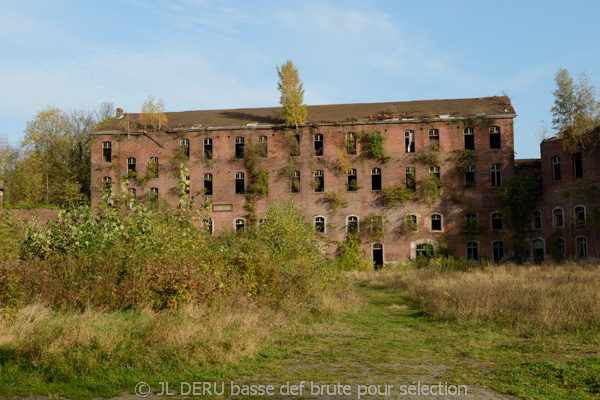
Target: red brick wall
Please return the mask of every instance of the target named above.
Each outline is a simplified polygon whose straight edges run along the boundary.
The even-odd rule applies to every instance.
[[[290,180],[281,173],[291,158],[285,130],[272,129],[201,130],[196,132],[178,133],[151,132],[146,135],[96,135],[92,153],[92,201],[95,206],[100,200],[99,183],[104,176],[111,176],[118,192],[118,178],[127,172],[127,157],[136,157],[138,177],[146,175],[149,157],[156,156],[159,160],[159,177],[142,184],[131,180],[129,187],[135,188],[139,199],[148,193],[150,187],[158,187],[160,195],[172,204],[178,204],[177,187],[178,179],[168,167],[168,160],[178,151],[180,139],[187,138],[190,142],[190,159],[185,165],[189,169],[191,193],[202,203],[203,173],[213,173],[213,204],[233,204],[233,212],[212,212],[215,230],[233,229],[234,219],[246,217],[244,196],[233,193],[235,172],[245,172],[243,160],[234,159],[235,137],[242,136],[247,143],[261,136],[268,137],[268,158],[263,160],[261,167],[270,173],[269,196],[256,201],[258,215],[263,214],[268,202],[291,199],[300,205],[309,220],[314,220],[314,216],[325,216],[327,225],[327,237],[330,241],[330,252],[335,251],[334,241],[343,241],[346,234],[346,218],[351,215],[359,216],[361,224],[367,215],[374,213],[384,214],[387,220],[385,237],[383,241],[385,262],[401,261],[411,256],[411,243],[427,239],[447,243],[457,257],[466,257],[463,210],[470,206],[475,207],[485,231],[477,237],[481,256],[491,258],[491,241],[501,239],[500,233],[491,231],[490,214],[499,209],[499,197],[494,188],[490,188],[490,163],[502,164],[502,179],[506,180],[514,174],[514,151],[512,118],[492,120],[490,125],[501,127],[501,150],[490,150],[489,126],[475,127],[476,189],[464,189],[464,172],[446,160],[454,149],[463,149],[465,121],[400,122],[348,125],[325,125],[286,132],[300,135],[300,156],[295,158],[301,172],[301,193],[290,194]],[[429,166],[420,164],[415,160],[428,146],[430,129],[439,129],[441,179],[444,186],[441,201],[430,207],[422,203],[411,202],[402,207],[384,208],[380,200],[381,192],[371,192],[371,168],[381,168],[383,188],[405,182],[405,167],[415,167],[417,181],[429,175]],[[385,139],[385,153],[392,158],[386,163],[365,156],[358,139],[357,156],[350,156],[353,168],[357,169],[359,190],[355,192],[346,192],[347,176],[336,171],[337,149],[345,149],[345,136],[349,131],[359,135],[363,132],[379,131]],[[334,215],[324,201],[324,193],[315,193],[312,186],[313,170],[323,169],[325,177],[325,193],[342,189],[349,206],[341,209]],[[418,215],[419,232],[408,236],[400,236],[394,232],[409,213]],[[443,215],[443,233],[429,232],[429,215],[435,212]],[[404,133],[407,129],[415,132],[416,153],[406,153],[404,149]],[[313,156],[313,133],[324,136],[324,156]],[[213,139],[214,160],[205,160],[203,156],[203,140],[206,136]],[[102,144],[105,140],[112,143],[113,163],[102,164]],[[370,255],[372,243],[363,237],[363,249]],[[451,195],[459,196],[453,202]]]

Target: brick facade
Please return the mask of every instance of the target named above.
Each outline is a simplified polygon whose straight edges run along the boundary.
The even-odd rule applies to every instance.
[[[308,107],[309,121],[297,130],[285,128],[278,118],[279,108],[168,113],[169,129],[155,132],[122,131],[117,120],[95,132],[92,153],[92,204],[96,205],[100,202],[103,178],[110,177],[118,192],[120,178],[127,173],[129,159],[135,157],[137,180],[130,179],[128,189],[135,189],[137,201],[148,201],[151,190],[157,189],[160,197],[177,205],[179,176],[172,164],[182,145],[189,143],[189,159],[185,163],[190,179],[190,194],[202,204],[206,196],[213,205],[212,219],[215,232],[235,228],[235,219],[247,219],[245,195],[235,193],[235,174],[244,172],[246,188],[248,176],[243,159],[236,158],[236,138],[243,138],[244,146],[266,139],[268,156],[261,159],[261,168],[269,172],[269,194],[256,201],[256,214],[263,214],[269,202],[291,200],[299,204],[308,219],[324,218],[329,253],[336,251],[336,242],[345,240],[349,217],[358,218],[364,251],[372,256],[374,249],[382,248],[384,262],[397,262],[414,257],[418,246],[427,243],[444,245],[457,257],[468,257],[465,230],[465,210],[476,214],[482,229],[469,246],[477,245],[477,257],[493,258],[493,244],[502,249],[504,258],[511,256],[499,230],[492,230],[492,214],[500,209],[499,196],[492,184],[497,179],[506,180],[515,174],[513,131],[514,110],[506,97],[357,105],[319,106]],[[372,190],[372,171],[379,169],[383,188],[406,184],[406,168],[414,168],[419,193],[424,178],[437,171],[437,166],[443,186],[440,200],[430,205],[422,201],[410,201],[402,206],[386,207],[382,200],[382,190]],[[384,139],[386,160],[373,158],[366,150],[364,142],[357,138],[356,154],[347,154],[346,141],[351,133],[358,137],[370,132],[379,132]],[[458,149],[472,156],[469,166],[474,167],[475,187],[465,187],[465,169],[448,160]],[[365,227],[365,218],[380,215],[384,222],[384,237],[375,240],[369,239]],[[357,191],[348,191],[348,175],[339,169],[340,155],[349,160],[352,168],[356,170]],[[349,205],[334,212],[325,200],[325,193],[340,191]],[[300,173],[300,193],[292,193],[291,177],[285,173],[291,159]],[[151,157],[158,157],[158,178],[145,179]],[[403,228],[408,214],[417,216],[418,232],[407,232]],[[315,171],[323,171],[324,191],[316,194],[313,184]],[[290,156],[290,138],[293,134],[300,137],[300,155]],[[212,174],[212,196],[203,195],[205,174]],[[414,152],[406,152],[406,132],[414,132]],[[212,140],[212,159],[207,159],[204,149],[204,139]],[[474,149],[465,151],[465,132],[473,135]],[[315,153],[315,137],[324,139],[322,156]],[[432,214],[441,219],[441,231],[431,230]],[[103,147],[110,143],[111,161],[103,163]],[[422,159],[425,152],[438,157],[435,166]],[[430,152],[430,144],[438,134],[439,151]],[[135,114],[126,114],[123,118],[137,119]],[[499,168],[492,178],[491,168]]]

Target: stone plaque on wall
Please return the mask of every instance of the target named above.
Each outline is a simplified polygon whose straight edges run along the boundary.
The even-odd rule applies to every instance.
[[[233,211],[233,204],[213,204],[213,211],[216,212],[228,212]]]

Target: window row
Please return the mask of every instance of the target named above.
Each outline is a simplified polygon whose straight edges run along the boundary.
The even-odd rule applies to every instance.
[[[582,153],[578,152],[573,154],[572,153],[573,179],[578,179],[583,177]],[[553,156],[551,159],[551,165],[552,181],[562,181],[561,162],[560,156]]]
[[[415,130],[406,130],[404,133],[404,147],[405,153],[412,153],[416,152],[415,141]],[[353,131],[346,134],[345,142],[346,152],[351,155],[357,154],[357,135]],[[494,126],[489,128],[490,142],[490,149],[501,149],[500,127]],[[324,156],[324,138],[323,134],[313,134],[313,156]],[[235,158],[241,159],[244,158],[246,146],[246,138],[242,137],[234,137],[234,148]],[[475,150],[474,128],[464,128],[464,148],[467,150]],[[300,135],[293,135],[289,138],[290,150],[290,156],[300,156]],[[259,136],[256,150],[260,156],[266,158],[268,155],[268,140],[267,136]],[[202,151],[204,159],[213,159],[213,142],[212,138],[204,138]],[[105,163],[112,163],[112,142],[102,142],[102,161]],[[190,155],[190,143],[189,139],[184,138],[180,140],[179,152],[181,156],[189,159]],[[428,133],[429,142],[429,146],[439,148],[439,129],[430,129]],[[582,160],[579,153],[579,160]]]
[[[443,216],[438,213],[434,213],[429,216],[429,228],[430,232],[443,232]],[[346,233],[358,232],[360,229],[360,221],[358,216],[354,215],[346,216]],[[418,216],[413,214],[408,214],[405,218],[405,223],[403,228],[410,232],[418,232]],[[369,229],[379,232],[383,229],[383,218],[380,216],[371,216],[368,222]],[[326,217],[322,216],[317,216],[313,218],[313,223],[317,232],[325,234],[326,232]]]
[[[586,207],[582,205],[576,205],[573,210],[573,224],[581,226],[586,224]],[[564,212],[562,208],[556,207],[552,212],[552,226],[555,228],[564,227],[565,221]],[[532,214],[532,228],[536,230],[542,229],[542,212],[539,210],[535,210]]]

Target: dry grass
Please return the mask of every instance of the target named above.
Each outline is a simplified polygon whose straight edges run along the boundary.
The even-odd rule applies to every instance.
[[[422,269],[390,269],[379,272],[355,272],[354,278],[365,284],[399,290],[406,290],[411,297],[420,302],[425,312],[439,320],[454,320],[458,322],[491,322],[506,326],[537,330],[574,330],[584,328],[596,328],[600,323],[600,264],[586,264],[568,263],[566,264],[548,264],[532,266],[505,265],[474,268],[468,271],[438,272]]]

